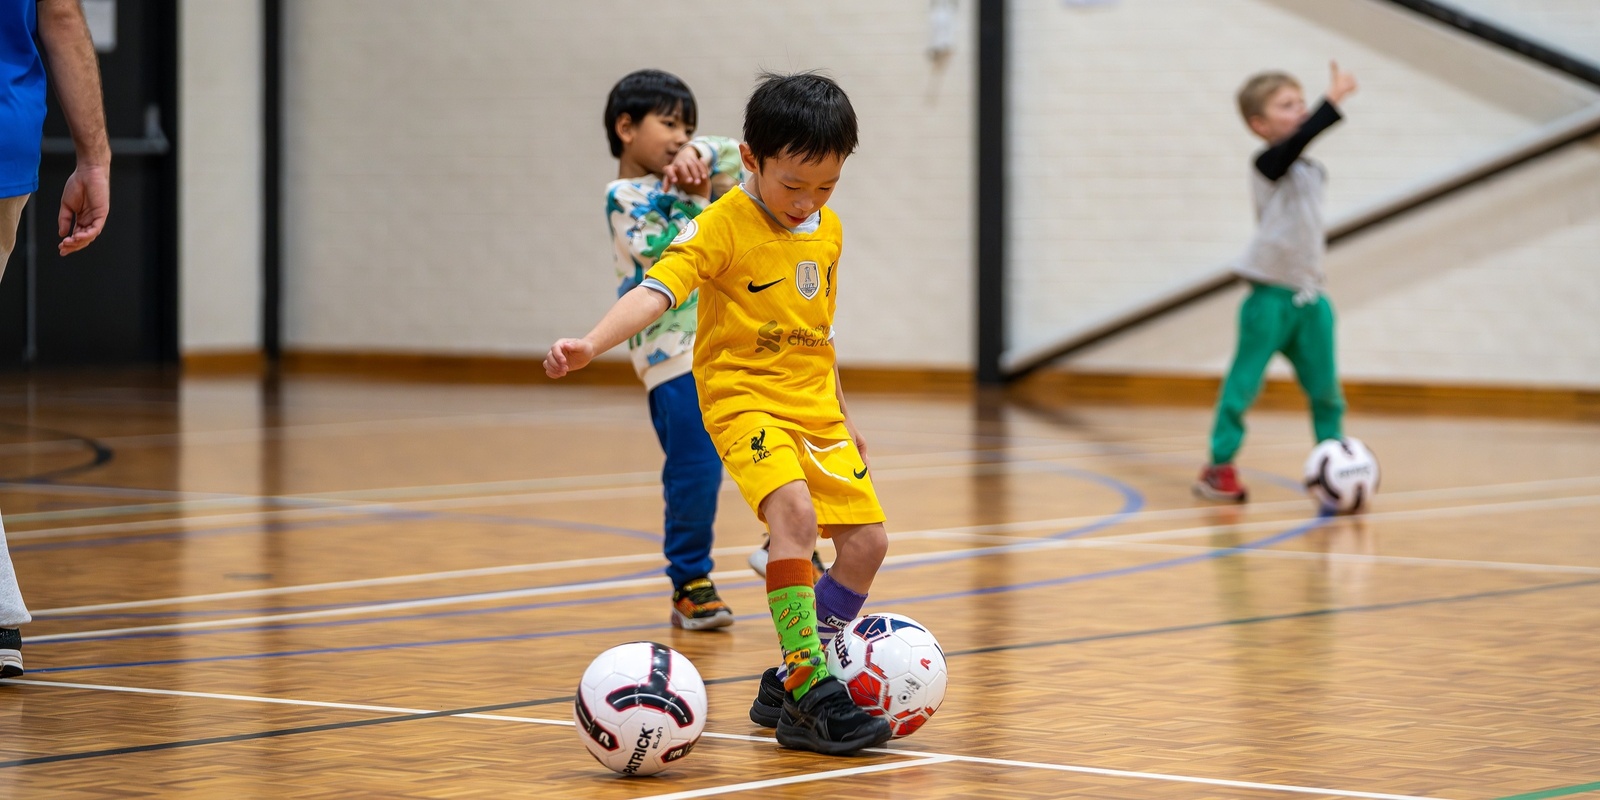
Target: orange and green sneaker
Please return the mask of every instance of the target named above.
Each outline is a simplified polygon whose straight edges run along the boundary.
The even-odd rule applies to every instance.
[[[707,577],[700,577],[686,582],[673,591],[673,608],[671,621],[673,626],[688,630],[703,630],[730,626],[734,621],[733,613],[720,597],[713,582]]]

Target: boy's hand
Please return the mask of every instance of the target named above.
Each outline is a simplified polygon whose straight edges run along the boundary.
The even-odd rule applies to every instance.
[[[710,175],[709,166],[702,161],[699,151],[694,147],[686,145],[679,150],[672,163],[663,170],[663,190],[671,189],[674,185],[680,186],[691,194],[702,196],[706,194],[706,182]]]
[[[1330,83],[1326,98],[1336,106],[1340,104],[1347,96],[1355,92],[1358,86],[1353,74],[1340,68],[1336,61],[1330,61]]]
[[[867,451],[867,446],[863,438],[858,430],[848,418],[845,421],[847,431],[861,456],[864,466],[870,469],[870,458]]]
[[[543,363],[547,375],[551,378],[562,378],[570,372],[586,367],[595,357],[595,347],[585,339],[559,339],[552,345]]]

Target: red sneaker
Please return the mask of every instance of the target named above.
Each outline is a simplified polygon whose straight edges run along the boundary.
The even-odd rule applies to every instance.
[[[1232,464],[1206,466],[1192,489],[1196,496],[1210,500],[1241,503],[1247,499],[1247,490],[1238,480],[1235,468]]]

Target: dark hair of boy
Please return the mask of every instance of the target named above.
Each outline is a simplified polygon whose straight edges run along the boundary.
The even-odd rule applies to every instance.
[[[786,155],[799,157],[803,163],[813,163],[832,155],[847,156],[854,152],[858,143],[857,120],[850,102],[844,91],[831,79],[812,71],[790,75],[762,74],[761,81],[747,103],[744,122],[744,139],[758,165],[766,158]]]
[[[609,94],[604,115],[604,122],[612,156],[621,157],[623,145],[616,131],[616,121],[625,113],[636,124],[652,112],[664,115],[678,114],[685,125],[692,129],[697,126],[697,107],[693,93],[683,81],[673,74],[653,69],[643,69],[630,73],[618,81]]]

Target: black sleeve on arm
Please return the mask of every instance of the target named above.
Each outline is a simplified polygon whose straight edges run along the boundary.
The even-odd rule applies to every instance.
[[[1264,150],[1255,160],[1255,168],[1269,180],[1276,181],[1284,176],[1303,151],[1316,136],[1343,118],[1332,103],[1324,99],[1316,110],[1290,137]]]

